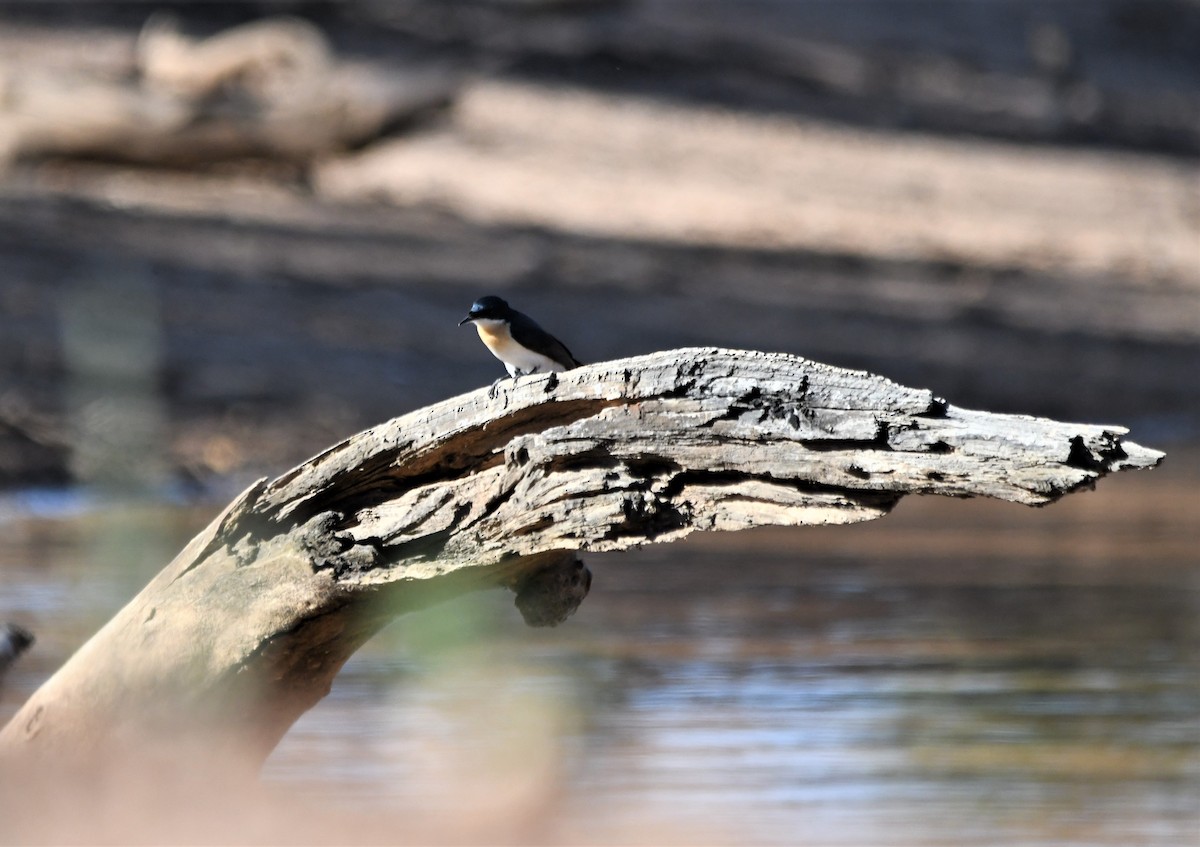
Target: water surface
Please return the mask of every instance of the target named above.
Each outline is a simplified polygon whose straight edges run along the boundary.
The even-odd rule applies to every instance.
[[[1102,482],[1101,488],[1040,511],[996,503],[910,499],[886,520],[857,527],[755,531],[587,559],[595,574],[593,592],[575,617],[555,630],[527,630],[502,591],[475,595],[401,619],[351,659],[328,697],[299,722],[270,759],[263,775],[269,791],[300,804],[287,814],[316,840],[333,840],[314,823],[327,814],[358,823],[361,839],[557,843],[1178,845],[1200,843],[1200,576],[1194,520],[1200,504],[1189,464]],[[39,634],[37,649],[14,668],[0,694],[4,719],[65,656],[153,573],[216,510],[158,506],[7,518],[0,526],[0,619],[21,622]]]

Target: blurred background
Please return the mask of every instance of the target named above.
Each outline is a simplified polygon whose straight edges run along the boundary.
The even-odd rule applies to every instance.
[[[1198,0],[444,0],[265,2],[0,3],[0,619],[32,630],[38,641],[0,681],[0,722],[254,477],[279,473],[358,429],[493,381],[503,371],[459,319],[477,296],[496,293],[533,315],[587,362],[694,344],[784,351],[930,388],[957,405],[1129,426],[1136,441],[1168,452],[1160,470],[1110,479],[1049,508],[911,498],[874,525],[719,535],[589,560],[595,583],[578,615],[554,631],[526,630],[503,592],[472,596],[399,620],[351,660],[326,699],[296,725],[266,766],[262,793],[236,815],[186,817],[82,797],[80,819],[0,821],[0,839],[118,840],[143,830],[184,840],[609,844],[1182,844],[1200,841],[1200,8]]]

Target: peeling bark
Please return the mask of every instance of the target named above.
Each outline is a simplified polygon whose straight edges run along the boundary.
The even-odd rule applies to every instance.
[[[203,754],[218,758],[234,748],[258,765],[295,719],[324,695],[347,657],[393,616],[466,591],[502,585],[516,591],[518,607],[530,625],[555,625],[575,611],[592,579],[575,553],[621,550],[649,542],[673,541],[698,530],[733,530],[762,525],[845,524],[882,517],[907,493],[992,497],[1038,507],[1087,486],[1110,471],[1154,467],[1163,455],[1124,440],[1125,429],[959,409],[923,390],[783,354],[692,348],[517,379],[492,400],[484,389],[419,410],[353,436],[276,479],[252,485],[34,695],[0,735],[0,756],[97,753],[111,745],[204,738]]]

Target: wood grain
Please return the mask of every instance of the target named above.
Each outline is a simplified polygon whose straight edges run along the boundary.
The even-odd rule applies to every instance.
[[[992,497],[1038,507],[1092,484],[1110,471],[1154,467],[1163,455],[1125,440],[1125,429],[964,410],[930,394],[865,372],[845,370],[788,355],[714,348],[687,348],[517,379],[491,399],[486,388],[447,400],[356,434],[278,478],[251,486],[41,688],[0,734],[0,758],[17,754],[109,757],[114,744],[125,750],[183,743],[191,755],[225,763],[233,756],[255,769],[299,715],[324,696],[346,658],[395,615],[465,591],[503,585],[515,591],[525,620],[540,625],[560,623],[584,600],[591,578],[576,555],[676,540],[698,530],[732,530],[765,525],[843,524],[883,517],[906,493]]]

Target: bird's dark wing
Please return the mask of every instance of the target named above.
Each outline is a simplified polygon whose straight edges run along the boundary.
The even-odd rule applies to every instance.
[[[533,319],[522,313],[514,311],[510,320],[510,332],[516,342],[557,362],[567,369],[580,366],[583,364],[575,358],[564,344],[540,327]]]

